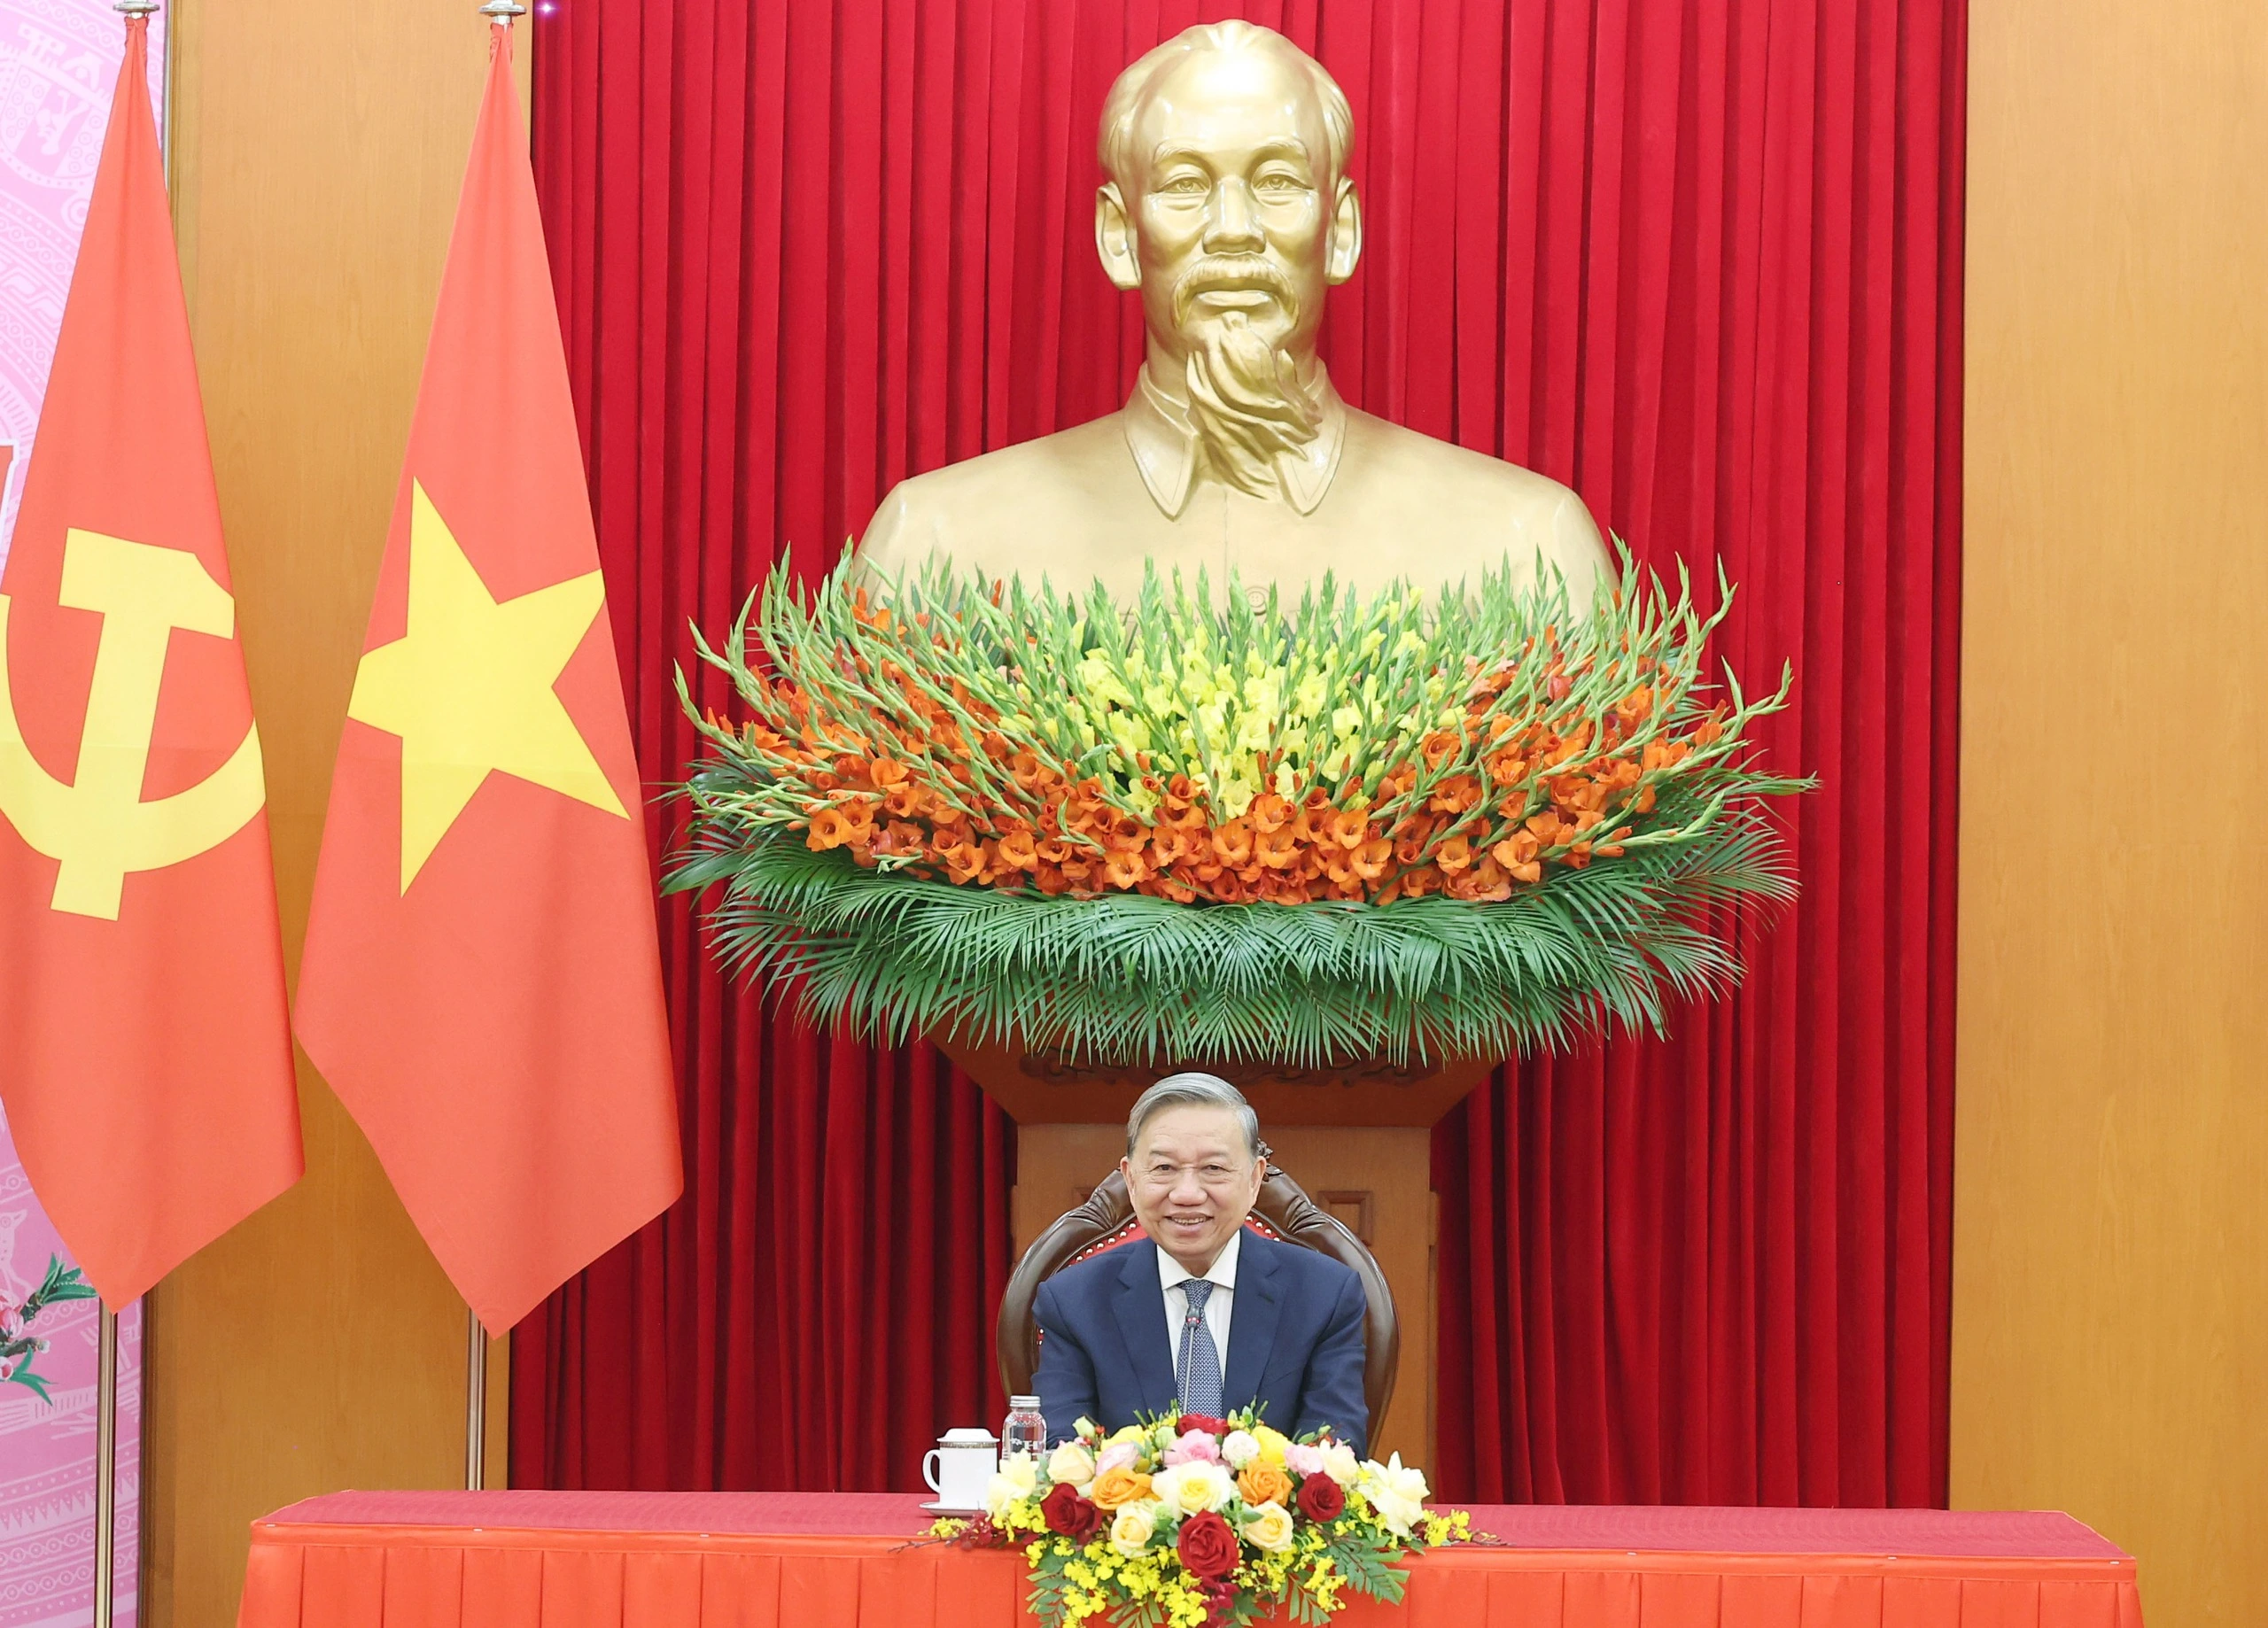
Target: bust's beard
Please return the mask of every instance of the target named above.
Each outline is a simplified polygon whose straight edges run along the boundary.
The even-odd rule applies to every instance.
[[[1296,359],[1252,328],[1242,311],[1231,310],[1216,319],[1195,324],[1184,371],[1191,423],[1216,475],[1231,485],[1258,496],[1273,496],[1279,488],[1274,463],[1278,454],[1302,447],[1317,437],[1323,419],[1318,391],[1302,378]]]

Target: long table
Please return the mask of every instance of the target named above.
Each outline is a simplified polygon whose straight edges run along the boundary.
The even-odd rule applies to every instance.
[[[239,1628],[782,1628],[835,1623],[875,1628],[996,1628],[1026,1621],[1021,1555],[914,1543],[931,1518],[903,1495],[503,1492],[346,1492],[302,1501],[255,1523]],[[1335,1622],[1348,1628],[2141,1628],[2134,1560],[2064,1514],[1649,1507],[1470,1507],[1475,1526],[1505,1543],[1427,1553],[1413,1562],[1404,1609],[1383,1608],[1358,1597]]]

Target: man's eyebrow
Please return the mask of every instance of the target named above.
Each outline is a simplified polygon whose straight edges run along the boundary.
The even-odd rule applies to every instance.
[[[1183,158],[1203,159],[1210,157],[1215,150],[1205,143],[1184,140],[1161,142],[1153,151],[1152,164],[1161,164]],[[1306,162],[1309,157],[1304,143],[1293,136],[1278,136],[1262,142],[1254,150],[1255,159],[1290,157]]]

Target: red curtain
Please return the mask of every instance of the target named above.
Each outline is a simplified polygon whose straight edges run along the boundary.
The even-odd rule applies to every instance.
[[[691,748],[670,688],[690,619],[718,628],[776,558],[819,571],[901,477],[1110,411],[1132,380],[1139,315],[1101,276],[1090,251],[1094,125],[1109,79],[1142,50],[1191,22],[1238,14],[1282,28],[1321,58],[1352,100],[1370,247],[1324,328],[1333,380],[1361,406],[1569,480],[1647,562],[1741,585],[1721,651],[1751,685],[1796,665],[1797,705],[1766,733],[1772,764],[1822,778],[1791,818],[1804,900],[1752,942],[1753,975],[1736,998],[1678,1015],[1673,1035],[1504,1072],[1435,1136],[1441,1213],[1438,1485],[1471,1498],[1860,1503],[1938,1501],[1945,1480],[1958,518],[1962,0],[1340,0],[1201,5],[1156,0],[563,1],[536,19],[535,151],[617,625],[647,773],[671,779]],[[991,1415],[988,1319],[1006,1267],[1007,1133],[996,1111],[920,1047],[895,1057],[802,1034],[718,979],[678,903],[665,926],[687,1106],[689,1191],[675,1212],[564,1290],[516,1343],[514,1477],[529,1485],[904,1486],[936,1427]]]

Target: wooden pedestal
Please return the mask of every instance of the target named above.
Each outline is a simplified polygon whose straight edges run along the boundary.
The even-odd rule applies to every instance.
[[[1371,1249],[1392,1287],[1402,1329],[1401,1357],[1394,1400],[1373,1432],[1371,1451],[1429,1465],[1434,1461],[1433,1370],[1436,1205],[1430,1185],[1431,1126],[1490,1072],[1490,1063],[1458,1062],[1433,1069],[1376,1066],[1330,1073],[1216,1068],[1252,1101],[1278,1164]],[[1138,1096],[1165,1070],[1118,1071],[1071,1068],[1045,1056],[940,1043],[942,1050],[992,1095],[1017,1122],[1017,1185],[1013,1198],[1013,1227],[1019,1252],[1115,1168],[1124,1150],[1124,1120]]]

